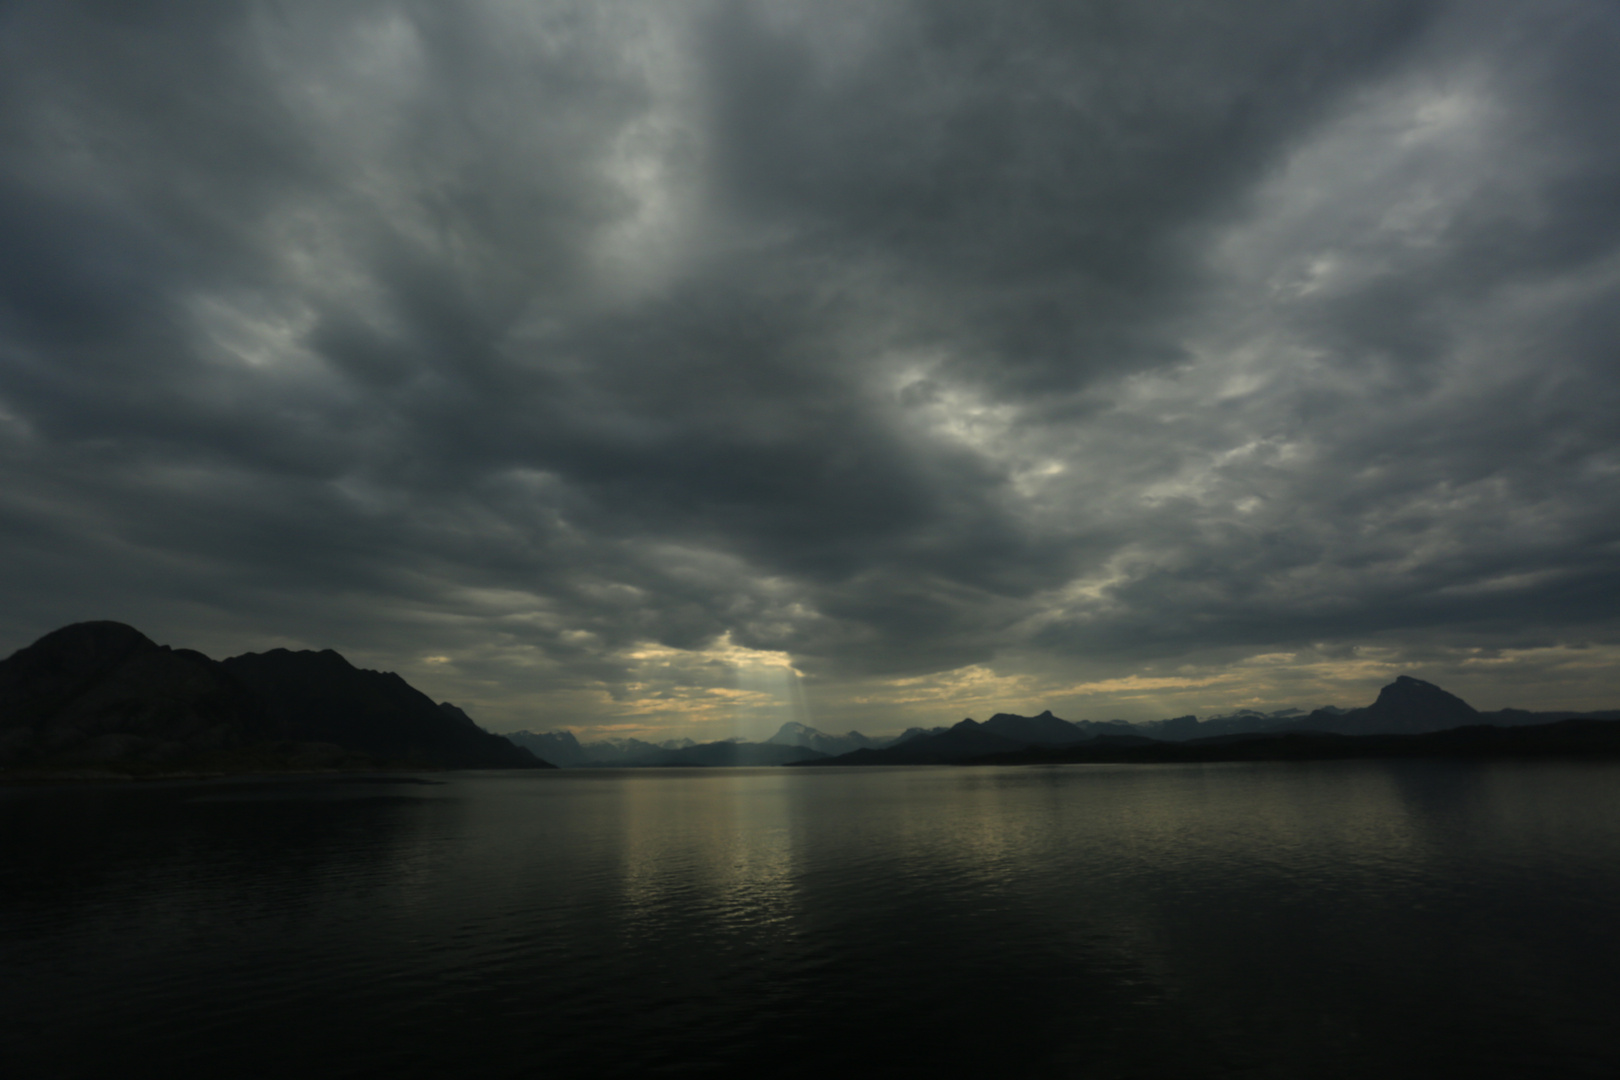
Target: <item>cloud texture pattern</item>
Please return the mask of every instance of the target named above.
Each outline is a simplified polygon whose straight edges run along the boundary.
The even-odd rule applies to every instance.
[[[0,627],[9,650],[76,618],[123,618],[159,639],[222,653],[282,645],[332,647],[464,703],[489,726],[748,734],[784,718],[877,730],[956,719],[982,704],[1139,718],[1250,703],[1361,704],[1390,672],[1420,671],[1484,706],[1614,706],[1620,572],[1620,15],[1608,0],[1287,2],[658,2],[60,3],[0,3]]]

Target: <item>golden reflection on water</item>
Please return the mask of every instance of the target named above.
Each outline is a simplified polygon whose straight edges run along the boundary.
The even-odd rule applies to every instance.
[[[1323,765],[1099,766],[1010,769],[916,768],[905,770],[684,770],[619,776],[598,811],[610,820],[618,904],[625,910],[625,934],[654,933],[672,906],[700,901],[729,924],[759,926],[790,920],[803,908],[805,888],[834,879],[854,889],[864,880],[972,894],[986,905],[1029,882],[1031,893],[1063,876],[1093,904],[1172,878],[1189,889],[1223,877],[1269,873],[1304,886],[1331,877],[1335,888],[1377,889],[1473,842],[1517,849],[1555,842],[1581,803],[1549,804],[1545,787],[1512,768],[1460,767],[1452,773],[1331,762]],[[1459,834],[1447,814],[1469,814],[1470,829]]]
[[[779,772],[740,770],[710,770],[696,777],[683,770],[633,776],[620,785],[619,825],[622,831],[621,889],[624,908],[623,933],[630,938],[664,932],[668,912],[699,899],[728,930],[785,922],[792,914],[795,893],[790,799]]]
[[[1399,776],[1386,769],[1325,768],[1317,775],[1240,765],[1203,767],[1070,767],[1051,769],[922,769],[833,773],[777,770],[717,770],[696,776],[684,771],[627,777],[616,787],[622,900],[639,922],[650,923],[675,900],[702,894],[728,917],[768,922],[791,914],[804,859],[795,842],[804,814],[844,819],[830,836],[818,829],[818,861],[840,855],[856,869],[878,856],[873,871],[975,890],[982,898],[1017,880],[1080,864],[1105,877],[1193,862],[1236,866],[1263,863],[1300,870],[1323,860],[1372,870],[1421,859],[1430,842],[1422,825],[1422,793],[1403,789]]]

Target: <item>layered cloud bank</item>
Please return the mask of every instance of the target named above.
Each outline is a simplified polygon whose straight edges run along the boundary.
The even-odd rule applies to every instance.
[[[0,6],[0,644],[7,651],[71,620],[115,617],[214,652],[323,644],[473,708],[491,726],[762,736],[787,719],[880,731],[996,710],[1139,719],[1248,706],[1362,701],[1397,672],[1423,672],[1483,707],[1613,707],[1620,609],[1620,17],[1607,1],[1152,4],[1126,3],[209,3]]]

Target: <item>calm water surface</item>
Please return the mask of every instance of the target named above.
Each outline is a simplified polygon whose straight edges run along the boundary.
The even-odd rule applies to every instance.
[[[267,781],[0,791],[0,1060],[8,1076],[104,1076],[141,1062],[222,1076],[533,1076],[921,1074],[1112,1077],[1501,1075],[1620,1076],[1620,930],[1620,766],[1575,764],[1327,763],[990,769],[712,770],[449,774],[438,784]]]

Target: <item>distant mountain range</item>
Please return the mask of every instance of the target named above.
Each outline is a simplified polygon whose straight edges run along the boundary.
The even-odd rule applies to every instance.
[[[945,730],[919,734],[887,745],[795,764],[822,765],[894,765],[899,764],[1221,760],[1463,753],[1620,753],[1620,710],[1586,713],[1504,710],[1484,714],[1434,684],[1402,675],[1381,690],[1374,704],[1356,709],[1323,708],[1304,715],[1294,709],[1273,713],[1246,712],[1201,723],[1193,715],[1141,725],[1065,721],[1045,712],[1034,718],[1000,713],[982,724],[969,718]],[[1509,727],[1534,729],[1537,734],[1493,735]],[[1476,734],[1459,736],[1459,728]]]
[[[898,736],[872,737],[856,731],[831,736],[802,723],[788,722],[765,743],[736,740],[698,744],[685,740],[655,744],[634,739],[581,741],[570,731],[511,733],[512,741],[565,768],[721,765],[873,765],[960,763],[999,760],[1213,760],[1300,756],[1348,756],[1393,753],[1463,752],[1457,737],[1402,743],[1388,741],[1467,728],[1495,729],[1548,726],[1570,720],[1598,724],[1595,743],[1583,735],[1569,743],[1570,726],[1557,733],[1499,739],[1481,736],[1469,753],[1556,752],[1548,746],[1606,746],[1603,722],[1620,720],[1620,710],[1587,713],[1504,710],[1481,712],[1433,684],[1404,675],[1382,689],[1375,703],[1361,708],[1322,707],[1308,713],[1296,708],[1267,712],[1247,710],[1203,720],[1191,715],[1141,724],[1120,721],[1067,721],[1046,711],[1034,717],[999,712],[981,723],[970,718],[949,727],[912,728]]]
[[[898,737],[870,737],[854,730],[844,735],[829,735],[802,723],[788,721],[770,739],[760,742],[732,739],[699,744],[687,739],[653,743],[631,738],[615,738],[580,742],[574,732],[563,730],[547,732],[517,731],[506,735],[511,741],[564,768],[650,767],[763,766],[783,765],[825,758],[858,749],[885,747],[914,734],[926,734],[919,728]]]
[[[834,735],[791,721],[765,742],[608,739],[581,742],[570,730],[492,735],[451,703],[435,703],[395,674],[357,669],[336,652],[274,650],[216,661],[196,651],[159,646],[133,628],[113,621],[65,626],[0,662],[0,774],[78,769],[130,775],[396,767],[473,768],[794,766],[1148,760],[1177,761],[1424,754],[1609,753],[1620,741],[1620,710],[1589,713],[1501,710],[1484,714],[1433,684],[1403,675],[1382,689],[1373,704],[1355,709],[1244,711],[1201,721],[1193,715],[1135,725],[1120,721],[1067,721],[1046,711],[1034,716],[1000,713],[981,723],[970,718],[950,727],[912,728],[898,736]]]
[[[77,770],[127,775],[374,768],[553,768],[533,753],[479,727],[463,711],[448,703],[437,704],[395,674],[357,669],[336,652],[274,650],[216,661],[196,651],[159,646],[133,628],[117,622],[86,622],[59,629],[0,662],[0,769],[8,773]]]
[[[804,746],[777,741],[776,737],[764,743],[734,739],[698,744],[689,739],[674,740],[656,744],[632,738],[598,740],[581,743],[571,731],[542,732],[518,731],[506,735],[511,741],[564,768],[774,766],[827,757],[826,753]]]
[[[1267,713],[1249,710],[1203,720],[1191,715],[1137,725],[1121,721],[1067,721],[1046,711],[1034,717],[1000,712],[982,723],[969,718],[951,727],[912,728],[897,736],[869,736],[857,731],[832,736],[800,722],[789,722],[764,743],[736,739],[700,744],[685,740],[655,743],[629,738],[582,741],[571,731],[510,733],[510,740],[565,768],[748,765],[855,764],[911,764],[957,762],[1037,748],[1057,748],[1088,744],[1117,746],[1199,742],[1244,735],[1293,732],[1349,735],[1416,734],[1469,725],[1519,726],[1549,723],[1581,715],[1591,719],[1620,719],[1620,711],[1586,714],[1564,712],[1534,713],[1514,709],[1483,714],[1435,685],[1403,675],[1382,690],[1374,704],[1358,709],[1326,707],[1307,713],[1295,707]]]

